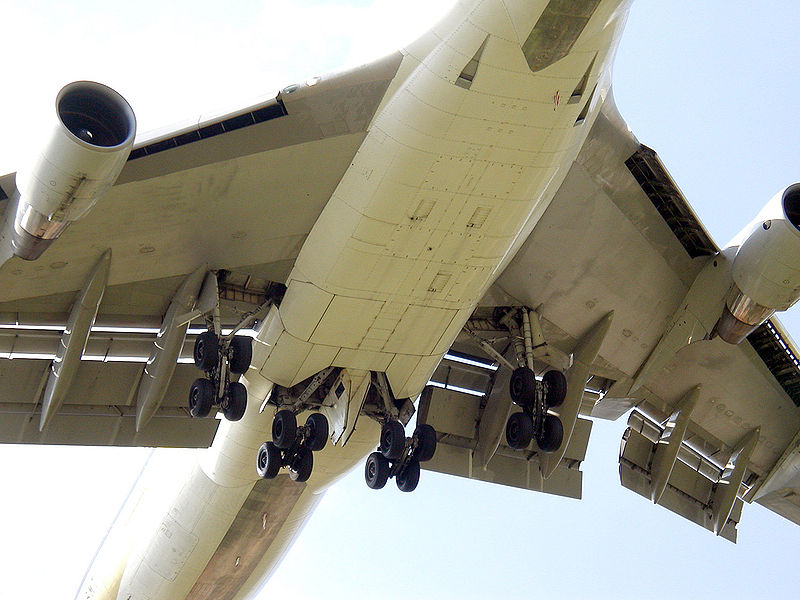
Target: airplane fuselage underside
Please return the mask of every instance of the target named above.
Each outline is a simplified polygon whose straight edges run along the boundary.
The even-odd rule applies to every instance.
[[[481,298],[547,208],[587,134],[594,112],[609,91],[611,51],[625,17],[615,11],[617,2],[589,2],[580,40],[568,55],[542,68],[531,58],[548,50],[529,41],[540,26],[541,3],[523,3],[508,12],[499,0],[457,10],[436,32],[442,39],[425,57],[415,58],[413,46],[399,70],[411,71],[402,83],[392,88],[354,159],[308,237],[289,277],[287,295],[259,332],[255,361],[263,378],[285,386],[293,385],[329,366],[386,373],[396,398],[417,396]]]

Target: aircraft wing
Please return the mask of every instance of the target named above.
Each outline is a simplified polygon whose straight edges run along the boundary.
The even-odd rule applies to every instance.
[[[398,53],[363,67],[284,88],[277,96],[229,114],[201,117],[184,127],[150,135],[136,143],[115,185],[86,217],[73,223],[40,261],[8,260],[0,271],[0,356],[13,360],[0,360],[0,442],[110,445],[210,446],[219,421],[212,419],[187,419],[186,392],[199,373],[192,364],[193,329],[178,353],[179,362],[159,408],[148,427],[136,432],[136,393],[156,336],[171,302],[187,274],[202,268],[218,272],[223,324],[234,325],[242,315],[256,310],[275,290],[273,282],[285,281],[303,242],[352,159],[401,61]],[[39,431],[42,398],[70,313],[98,258],[110,249],[110,268],[102,302],[74,381],[63,404],[47,428]],[[5,205],[14,192],[14,173],[0,178],[0,199]]]
[[[440,433],[440,449],[428,468],[474,478],[580,498],[580,463],[591,423],[585,417],[616,419],[635,407],[620,450],[621,484],[734,542],[742,501],[756,501],[800,524],[800,483],[796,475],[800,434],[800,354],[776,318],[770,319],[737,346],[712,335],[731,283],[716,276],[727,259],[707,233],[654,152],[639,143],[622,120],[610,95],[579,155],[549,208],[488,292],[451,351],[457,361],[444,361],[435,375],[424,416]],[[514,410],[508,396],[508,371],[496,356],[512,357],[513,338],[498,325],[498,315],[510,307],[529,307],[547,343],[537,350],[537,373],[577,356],[582,339],[606,318],[612,320],[599,351],[586,372],[585,392],[575,407],[577,420],[563,406],[550,411],[561,415],[569,444],[556,469],[545,478],[547,454],[533,446],[524,452],[510,450],[502,433],[504,421]]]
[[[654,152],[637,141],[617,113],[610,95],[581,151],[544,216],[514,250],[421,400],[420,418],[436,426],[441,447],[427,469],[573,497],[581,497],[581,465],[592,426],[588,416],[616,419],[636,406],[622,446],[620,472],[623,485],[732,540],[743,500],[756,500],[795,522],[800,522],[794,448],[800,428],[800,370],[793,345],[776,319],[769,320],[740,345],[730,345],[711,335],[729,288],[713,270],[727,259],[705,231]],[[39,262],[9,260],[0,271],[0,354],[14,360],[2,361],[1,442],[189,446],[209,446],[216,430],[215,419],[186,419],[185,392],[196,372],[190,365],[192,331],[178,352],[179,364],[149,426],[137,432],[137,389],[156,334],[189,272],[215,270],[225,323],[233,324],[280,292],[273,282],[284,282],[305,239],[351,161],[401,62],[394,54],[367,67],[283,89],[278,96],[231,114],[207,118],[137,143],[116,184],[89,215],[73,224]],[[510,370],[491,365],[498,355],[513,364],[512,340],[497,331],[498,310],[528,306],[546,344],[537,349],[537,365],[562,367],[580,385],[557,412],[564,423],[566,441],[556,453],[510,450],[501,435],[512,405],[505,392]],[[48,427],[39,431],[43,393],[72,309],[100,255],[111,249],[111,268],[97,320],[68,396]],[[13,174],[0,178],[5,197],[13,194]],[[491,346],[490,363],[451,360],[479,357]]]

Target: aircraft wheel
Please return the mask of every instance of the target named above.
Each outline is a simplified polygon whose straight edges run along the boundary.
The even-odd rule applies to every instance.
[[[292,480],[298,482],[304,482],[308,480],[313,470],[313,455],[311,450],[305,446],[301,446],[290,466],[289,475]]]
[[[387,483],[390,471],[390,462],[379,452],[374,452],[369,455],[365,464],[365,477],[368,487],[372,489],[382,489]]]
[[[545,396],[545,403],[550,407],[557,407],[561,405],[565,399],[567,391],[567,383],[565,375],[561,372],[556,370],[549,370],[544,374],[543,381],[546,389]]]
[[[277,412],[274,418],[272,426],[272,433],[273,441],[278,448],[283,449],[288,449],[293,445],[296,439],[297,431],[296,417],[292,411],[284,409]]]
[[[275,446],[273,442],[265,442],[260,446],[257,457],[257,471],[259,476],[263,479],[271,479],[277,476],[281,465],[281,454],[279,449]]]
[[[197,336],[195,340],[193,353],[194,363],[196,367],[205,372],[213,371],[217,366],[219,358],[219,340],[217,335],[212,331],[206,331]]]
[[[511,415],[508,420],[506,427],[506,439],[509,446],[514,449],[522,449],[527,447],[530,443],[533,437],[533,422],[530,416],[523,412],[518,412]]]
[[[419,441],[415,452],[415,456],[421,463],[432,459],[436,451],[437,443],[436,431],[431,425],[425,424],[420,424],[414,431],[413,437]]]
[[[398,421],[389,421],[382,426],[381,432],[379,450],[388,460],[398,460],[402,454],[405,447],[405,431],[403,425]]]
[[[319,451],[323,449],[328,441],[329,433],[329,426],[327,418],[320,412],[310,414],[306,421],[306,425],[310,430],[311,435],[308,443],[309,447],[312,451]]]
[[[234,336],[230,345],[230,353],[229,366],[232,373],[237,374],[244,374],[248,369],[252,360],[252,338],[245,336]]]
[[[519,367],[513,371],[510,381],[509,390],[511,398],[514,403],[524,407],[531,407],[535,399],[536,389],[536,381],[534,372],[527,367]]]
[[[245,412],[247,404],[247,391],[245,386],[239,382],[231,382],[226,391],[226,404],[223,408],[223,413],[226,419],[230,421],[237,421],[241,419]]]
[[[560,419],[554,415],[546,415],[543,422],[542,431],[537,437],[537,444],[542,451],[546,453],[550,453],[558,450],[562,443],[564,434],[563,425]]]
[[[193,417],[204,417],[209,414],[215,399],[215,386],[209,379],[203,378],[198,378],[193,383],[190,389],[188,402],[190,413]]]
[[[396,483],[401,492],[411,492],[415,490],[418,484],[420,477],[420,463],[416,458],[412,458],[406,466],[396,477]]]

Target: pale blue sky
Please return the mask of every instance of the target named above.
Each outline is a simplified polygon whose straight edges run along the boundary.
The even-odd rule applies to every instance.
[[[260,599],[288,593],[299,599],[370,597],[395,598],[650,598],[769,597],[795,595],[800,584],[795,558],[800,528],[758,506],[745,506],[736,547],[620,487],[616,459],[624,424],[596,423],[584,470],[584,498],[581,502],[425,473],[415,494],[401,494],[391,485],[379,493],[366,489],[360,469],[330,491]],[[404,15],[423,25],[430,2],[387,2],[358,22],[366,0],[344,7],[332,2],[264,2],[86,3],[87,7],[0,0],[6,24],[6,93],[0,102],[3,139],[0,162],[3,172],[16,170],[19,153],[12,140],[26,137],[26,123],[49,106],[60,84],[75,78],[94,78],[116,87],[132,103],[144,131],[221,106],[233,106],[334,67],[366,47],[395,33]],[[800,179],[798,96],[800,12],[787,2],[635,1],[615,68],[615,94],[620,110],[640,140],[657,151],[716,241],[724,245],[781,188]],[[0,596],[14,598],[71,598],[102,536],[124,498],[145,451],[0,447],[1,509],[4,539],[0,552],[4,586]],[[782,319],[800,340],[798,310]],[[395,11],[389,22],[369,21]]]

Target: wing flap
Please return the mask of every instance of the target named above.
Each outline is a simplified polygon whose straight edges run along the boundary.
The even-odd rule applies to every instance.
[[[714,499],[721,471],[720,467],[687,446],[682,444],[666,486],[657,503],[677,514],[709,530],[714,532]],[[662,432],[656,425],[650,422],[640,413],[634,411],[629,419],[629,426],[623,436],[620,453],[620,479],[623,486],[651,500],[655,475],[652,468],[655,454]],[[743,501],[736,497],[730,515],[718,535],[735,543],[737,535],[736,528],[740,519]]]
[[[82,361],[77,374],[64,403],[44,431],[40,432],[41,395],[50,370],[51,361],[39,359],[0,360],[0,380],[3,392],[0,402],[0,443],[79,445],[123,446],[209,447],[219,423],[216,418],[192,419],[185,408],[189,387],[198,374],[193,365],[178,364],[161,407],[147,427],[137,434],[135,425],[136,417],[135,394],[144,367],[143,363]]]
[[[480,443],[481,419],[486,412],[486,397],[438,387],[429,386],[424,393],[420,413],[428,424],[432,425],[438,433],[438,444],[436,453],[432,460],[421,465],[426,469],[456,476],[573,498],[580,498],[582,493],[582,475],[580,465],[584,458],[591,429],[591,420],[578,419],[566,452],[551,476],[545,480],[542,476],[540,466],[543,455],[538,449],[514,450],[501,443],[493,453],[485,466],[477,459],[476,452]],[[487,402],[498,402],[496,398],[489,397]]]
[[[136,432],[136,407],[112,405],[63,405],[44,432],[39,432],[40,408],[20,403],[0,403],[0,443],[97,446],[203,448],[211,445],[219,423],[216,419],[189,419],[183,409],[163,407],[156,413],[144,431]]]
[[[474,468],[472,460],[472,449],[449,444],[445,441],[440,441],[436,454],[432,460],[422,464],[424,469],[476,480],[567,497],[580,499],[582,492],[582,472],[578,469],[566,467],[563,462],[546,481],[540,476],[538,457],[527,460],[521,457],[509,456],[499,453],[494,456],[486,468]]]

